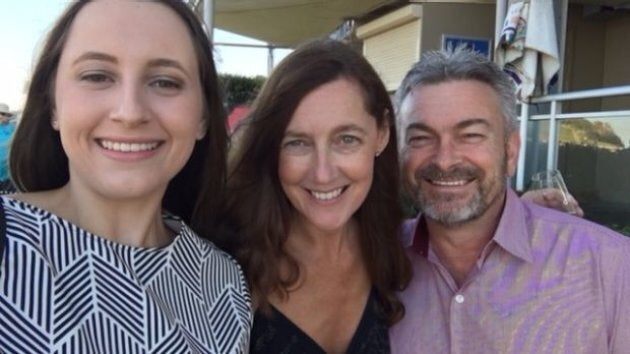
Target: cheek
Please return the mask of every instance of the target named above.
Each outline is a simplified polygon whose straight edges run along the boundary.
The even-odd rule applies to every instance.
[[[283,189],[288,185],[299,183],[299,182],[304,174],[303,162],[293,157],[289,157],[281,155],[279,159],[278,172],[279,179],[282,185]]]
[[[204,137],[206,124],[202,117],[202,111],[198,109],[191,109],[183,105],[176,105],[157,107],[153,113],[157,117],[159,117],[159,124],[161,124],[165,130],[169,132],[173,135],[192,143]]]
[[[349,168],[355,176],[359,179],[369,179],[370,181],[373,179],[374,171],[374,156],[369,155],[362,158],[354,160],[355,163],[351,164]]]
[[[405,175],[413,175],[418,168],[427,160],[426,156],[420,151],[416,149],[406,149],[401,152],[401,158],[400,162],[401,162],[402,173]]]

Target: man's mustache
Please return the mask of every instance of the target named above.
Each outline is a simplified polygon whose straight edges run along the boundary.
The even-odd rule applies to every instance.
[[[464,179],[467,180],[479,178],[484,174],[481,169],[471,166],[455,166],[445,171],[435,164],[431,164],[416,171],[415,176],[416,179],[439,180],[460,180]]]

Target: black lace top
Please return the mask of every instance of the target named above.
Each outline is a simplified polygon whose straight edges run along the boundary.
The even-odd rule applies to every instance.
[[[259,311],[255,312],[254,322],[250,342],[250,353],[259,353],[288,354],[292,353],[309,354],[321,354],[326,353],[317,343],[273,306],[271,306],[272,312],[269,318]],[[390,352],[389,346],[388,327],[386,323],[378,314],[378,305],[376,295],[372,290],[357,329],[346,352],[348,354],[378,354]]]

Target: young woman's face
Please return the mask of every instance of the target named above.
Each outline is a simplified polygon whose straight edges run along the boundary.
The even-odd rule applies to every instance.
[[[353,82],[346,79],[337,79],[316,89],[303,98],[290,121],[281,144],[279,164],[279,176],[283,190],[299,216],[299,221],[304,226],[327,232],[336,232],[345,226],[364,201],[370,189],[373,178],[374,160],[377,152],[382,151],[388,142],[389,132],[387,128],[379,129],[375,119],[366,111],[363,97],[359,87]]]
[[[204,137],[203,100],[197,60],[190,35],[185,25],[175,12],[161,4],[145,1],[94,1],[86,5],[77,15],[62,53],[56,77],[53,125],[60,133],[62,144],[69,161],[70,183],[84,191],[111,199],[140,198],[161,198],[169,182],[182,168],[190,157],[196,140]]]

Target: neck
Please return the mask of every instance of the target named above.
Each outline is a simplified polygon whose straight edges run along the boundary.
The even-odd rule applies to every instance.
[[[351,219],[340,230],[326,231],[307,226],[303,223],[297,222],[292,223],[291,227],[290,236],[288,237],[286,247],[288,252],[293,255],[296,259],[307,261],[317,261],[334,262],[342,260],[351,254],[360,253],[360,247],[358,243],[358,226],[355,220]]]
[[[26,194],[21,199],[51,212],[94,234],[118,243],[138,247],[156,247],[168,244],[171,239],[171,233],[164,225],[161,214],[161,199],[123,200],[116,200],[106,199],[91,193],[87,193],[79,187],[69,183],[59,189],[42,193]]]
[[[468,275],[478,260],[484,248],[493,238],[501,216],[505,199],[504,193],[498,202],[493,204],[479,217],[461,224],[451,225],[446,225],[427,218],[426,222],[430,243],[440,260],[454,279],[458,286],[462,286]]]

